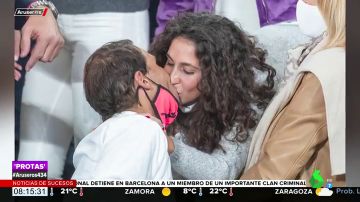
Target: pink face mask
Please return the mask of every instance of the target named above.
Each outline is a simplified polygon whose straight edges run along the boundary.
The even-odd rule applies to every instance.
[[[155,114],[162,122],[165,128],[166,128],[174,122],[177,116],[178,112],[178,107],[179,105],[177,100],[172,93],[165,88],[159,84],[156,83],[150,79],[150,80],[158,86],[158,89],[153,100],[151,100],[145,90],[145,93],[151,104]]]

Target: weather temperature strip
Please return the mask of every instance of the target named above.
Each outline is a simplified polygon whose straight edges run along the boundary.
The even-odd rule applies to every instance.
[[[74,194],[74,195],[78,194],[78,189],[76,188],[61,188],[61,194]]]
[[[218,193],[222,194],[220,193],[224,194],[227,194],[228,192],[228,188],[210,188],[210,194],[220,194]]]

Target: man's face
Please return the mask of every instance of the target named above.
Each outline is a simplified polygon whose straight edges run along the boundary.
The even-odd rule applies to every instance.
[[[152,80],[157,83],[161,85],[165,88],[169,90],[176,98],[178,101],[179,99],[179,97],[177,92],[175,88],[171,83],[169,74],[162,68],[156,64],[156,60],[154,56],[146,52],[145,55],[147,66],[148,73],[147,76]]]

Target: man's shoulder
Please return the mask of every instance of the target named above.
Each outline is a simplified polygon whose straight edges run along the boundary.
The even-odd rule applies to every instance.
[[[109,133],[114,135],[118,135],[121,133],[126,134],[130,133],[134,136],[147,136],[152,137],[156,136],[160,133],[164,133],[163,132],[160,125],[156,122],[142,114],[141,114],[134,112],[124,112],[117,114],[112,117],[104,122],[100,127],[104,129]]]

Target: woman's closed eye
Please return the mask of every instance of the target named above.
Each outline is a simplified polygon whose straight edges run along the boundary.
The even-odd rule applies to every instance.
[[[183,67],[183,71],[185,74],[192,75],[195,73],[193,71],[189,71],[184,68]]]
[[[183,66],[179,69],[181,69],[181,72],[182,70],[185,74],[192,75],[196,72],[195,71],[193,68],[187,66]]]

